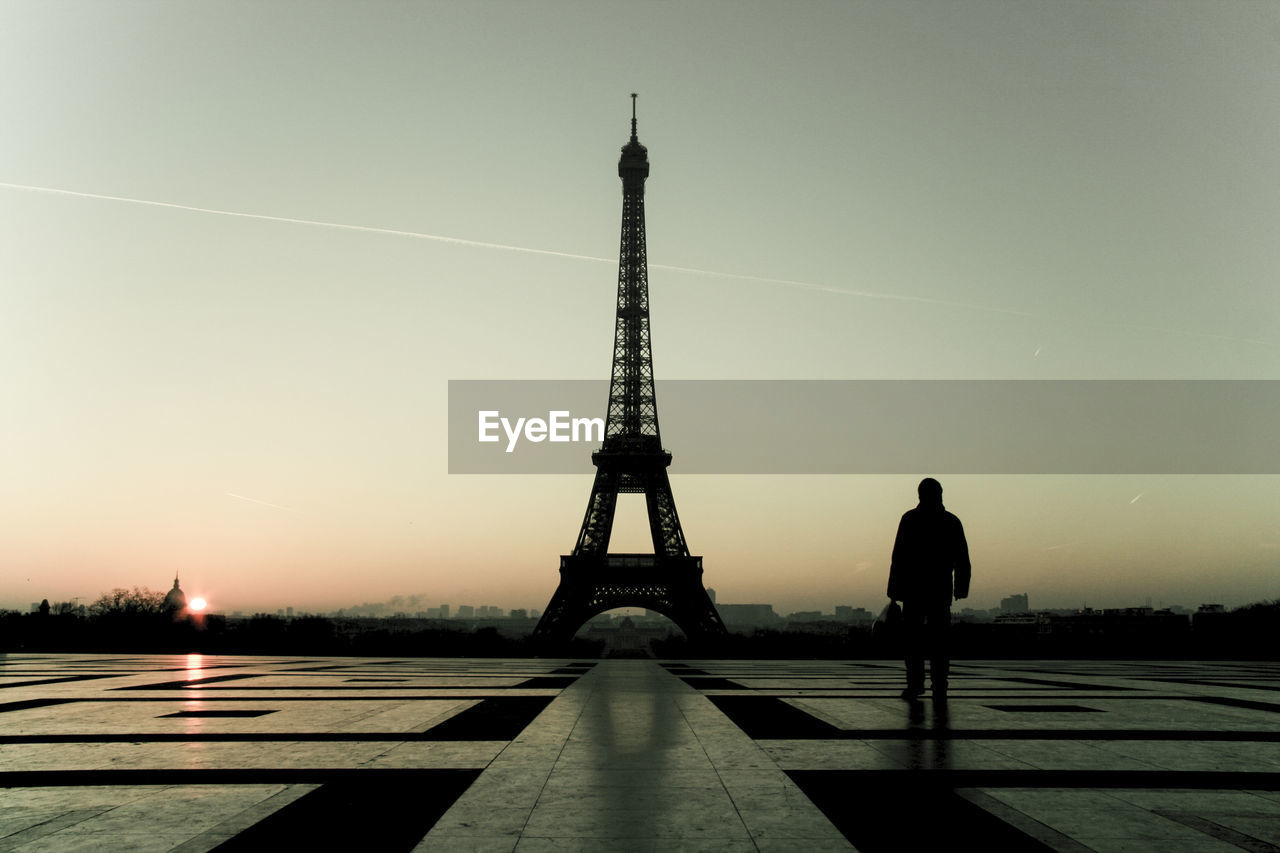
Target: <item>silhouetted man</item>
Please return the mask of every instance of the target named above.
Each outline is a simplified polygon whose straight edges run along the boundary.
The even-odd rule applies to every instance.
[[[949,672],[949,652],[947,648],[951,600],[967,598],[972,570],[961,520],[943,508],[941,484],[932,478],[926,478],[918,485],[919,505],[902,516],[894,545],[888,585],[888,597],[902,603],[906,650],[907,686],[901,697],[914,700],[924,693],[924,658],[927,651],[930,658],[930,677],[934,698],[945,699]]]

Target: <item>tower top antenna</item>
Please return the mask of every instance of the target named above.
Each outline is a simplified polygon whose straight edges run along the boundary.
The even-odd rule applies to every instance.
[[[636,142],[637,139],[636,103],[637,93],[631,93],[633,113],[631,123],[631,139]]]

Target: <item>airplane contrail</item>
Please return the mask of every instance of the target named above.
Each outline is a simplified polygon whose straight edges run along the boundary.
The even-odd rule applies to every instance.
[[[253,213],[56,188],[0,182],[0,187],[26,191],[165,208],[207,214],[411,238],[464,246],[564,258],[598,263],[615,264],[616,259],[483,241],[397,229]],[[727,278],[788,286],[801,289],[870,298],[924,303],[991,311],[1029,317],[1040,316],[1032,313],[995,307],[916,296],[850,289],[793,280],[764,277],[650,263],[648,268],[712,277]]]
[[[838,287],[795,280],[756,276],[736,273],[729,273],[661,264],[648,264],[649,268],[710,277],[716,277],[781,285],[801,289],[866,298],[910,302],[962,308],[1032,318],[1044,318],[1040,314],[995,306],[926,297]]]
[[[293,513],[299,512],[292,508],[233,493],[227,491],[225,495],[245,501],[280,509]]]
[[[616,259],[396,229],[253,213],[49,187],[0,182],[0,188],[171,209],[197,213],[410,238],[463,246],[570,259],[598,263],[615,264]],[[648,268],[694,275],[754,282],[853,297],[943,306],[1034,319],[1051,319],[1044,314],[977,303],[839,287],[809,282],[651,263]],[[1200,338],[1225,340],[1269,346],[1280,346],[1280,342],[1118,321],[1100,321],[1104,324]]]
[[[0,182],[0,187],[34,192],[173,209],[206,214],[310,226],[421,239],[458,245],[560,257],[594,262],[615,263],[609,259],[570,253],[478,241],[448,236],[370,226],[295,218],[195,206],[177,203],[102,194],[55,188]]]
[[[403,237],[471,247],[523,253],[599,263],[616,264],[616,259],[483,241],[397,229],[253,213],[57,188],[1,182],[0,187],[25,191],[164,208],[206,214]],[[866,298],[930,304],[1034,318],[1042,317],[1035,313],[992,306],[926,297],[844,288],[794,280],[730,273],[671,265],[650,263],[648,268],[695,275],[765,283],[813,291]]]

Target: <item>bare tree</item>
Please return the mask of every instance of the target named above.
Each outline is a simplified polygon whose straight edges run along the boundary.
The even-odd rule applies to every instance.
[[[100,596],[89,608],[89,612],[93,615],[126,614],[156,614],[161,612],[165,594],[142,587],[134,587],[132,591],[122,588],[116,588]]]

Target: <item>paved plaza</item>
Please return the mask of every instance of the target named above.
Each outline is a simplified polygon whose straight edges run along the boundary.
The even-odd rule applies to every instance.
[[[799,661],[500,660],[12,654],[0,657],[0,850],[256,850],[271,846],[450,851],[874,851],[973,843],[986,850],[1280,851],[1280,663],[1020,661],[957,663],[947,703],[903,701],[901,662]]]

